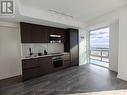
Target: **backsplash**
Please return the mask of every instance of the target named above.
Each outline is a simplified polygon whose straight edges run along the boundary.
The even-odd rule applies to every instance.
[[[47,54],[52,53],[60,53],[64,52],[64,44],[60,43],[62,44],[58,43],[44,43],[42,44],[35,43],[31,44],[21,44],[21,48],[22,46],[21,50],[21,54],[22,58],[26,58],[25,57],[29,56],[29,48],[31,48],[33,54],[34,53],[35,54],[40,53],[44,54],[44,50],[45,50],[49,53]]]

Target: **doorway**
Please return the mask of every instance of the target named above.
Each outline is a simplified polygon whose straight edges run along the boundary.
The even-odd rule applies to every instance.
[[[95,30],[91,30],[90,33],[90,47],[89,56],[89,60],[90,64],[93,64],[101,66],[108,68],[109,68],[109,31],[110,31],[109,27],[103,27],[105,28],[100,28]]]

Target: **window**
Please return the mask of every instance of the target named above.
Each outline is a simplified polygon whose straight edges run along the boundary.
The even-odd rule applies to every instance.
[[[105,27],[107,28],[103,28],[95,30],[90,31],[90,63],[103,66],[106,67],[110,66],[109,65],[109,30],[110,32],[109,27]]]

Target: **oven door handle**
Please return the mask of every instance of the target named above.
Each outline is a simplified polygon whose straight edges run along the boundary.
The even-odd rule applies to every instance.
[[[63,59],[61,58],[57,59],[53,59],[53,61],[57,61],[62,60],[63,62]]]

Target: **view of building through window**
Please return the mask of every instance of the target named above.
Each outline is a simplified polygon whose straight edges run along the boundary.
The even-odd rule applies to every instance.
[[[100,65],[106,67],[110,66],[109,65],[109,30],[110,32],[109,27],[105,27],[107,28],[103,28],[96,30],[90,31],[90,63],[97,64],[95,65]]]

